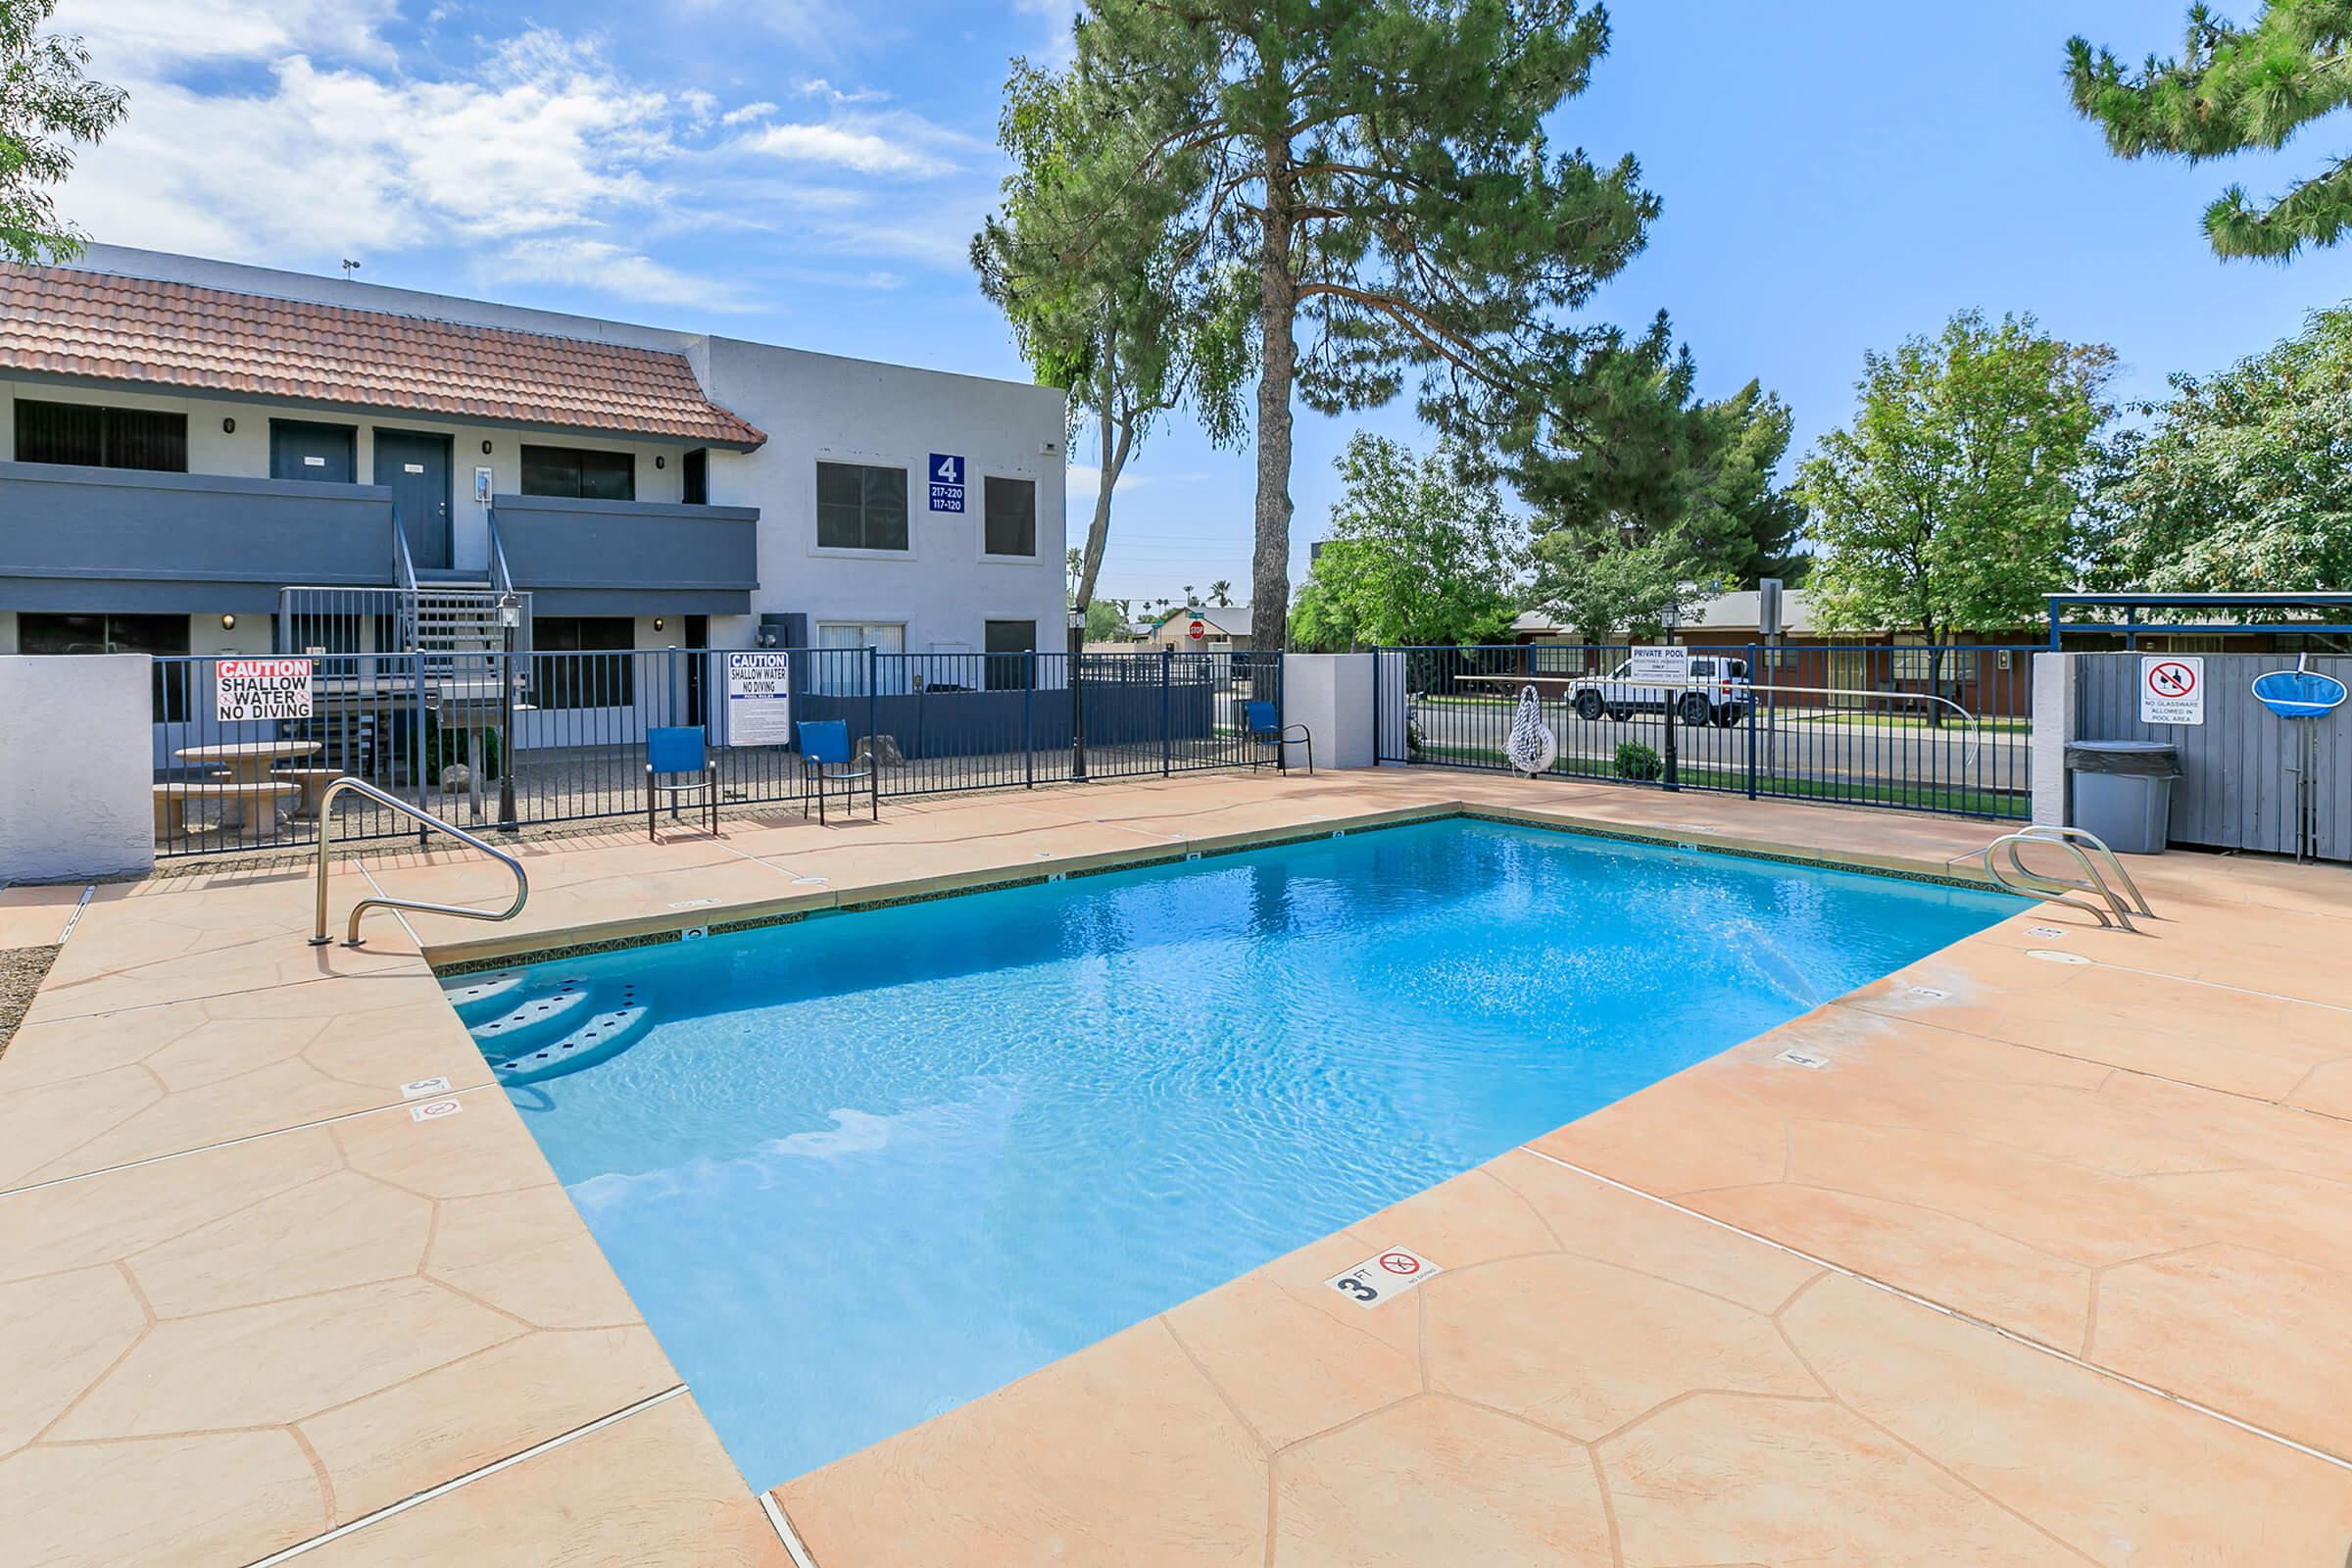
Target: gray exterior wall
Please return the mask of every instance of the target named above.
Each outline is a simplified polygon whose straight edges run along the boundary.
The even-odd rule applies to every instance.
[[[278,586],[291,582],[326,586],[389,585],[391,578],[390,492],[372,485],[338,486],[210,474],[188,474],[0,462],[0,606],[13,610],[274,611]]]
[[[629,612],[643,604],[648,588],[660,587],[664,608],[678,613],[746,614],[759,582],[758,508],[564,499],[501,495],[493,499],[498,539],[517,583],[531,590],[539,612],[575,613]]]
[[[2317,816],[2316,854],[2327,859],[2352,860],[2352,704],[2318,721],[2278,719],[2250,693],[2251,682],[2264,671],[2294,668],[2292,656],[2203,654],[2207,708],[2203,726],[2144,725],[2138,719],[2142,656],[2135,653],[2076,655],[2079,680],[2076,739],[2169,741],[2180,747],[2183,776],[2174,786],[2169,839],[2175,844],[2295,854],[2299,744],[2307,721],[2317,723],[2317,765],[2310,783]],[[2310,668],[2352,683],[2352,658],[2314,658]]]

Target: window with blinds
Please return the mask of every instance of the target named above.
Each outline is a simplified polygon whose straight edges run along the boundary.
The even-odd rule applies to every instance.
[[[19,462],[180,472],[187,472],[186,416],[175,413],[17,399],[15,403],[15,453]]]

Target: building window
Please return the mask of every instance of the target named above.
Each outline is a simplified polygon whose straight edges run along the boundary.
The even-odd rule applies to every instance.
[[[990,620],[985,623],[986,688],[990,690],[1022,690],[1030,686],[1037,641],[1037,622],[1033,620]]]
[[[97,614],[22,612],[18,616],[19,651],[25,655],[145,654],[161,658],[183,658],[191,653],[190,616],[183,614]],[[154,722],[185,722],[190,720],[187,664],[157,662],[152,669],[151,702]]]
[[[864,651],[870,647],[882,656],[901,656],[905,649],[905,627],[903,623],[850,622],[819,623],[810,685],[815,693],[826,695],[865,695],[869,664],[875,665],[879,690],[888,694],[906,689],[905,658],[889,657],[871,661]]]
[[[984,487],[984,553],[993,556],[1033,557],[1037,554],[1036,482],[1032,479],[987,477]]]
[[[584,709],[629,707],[634,703],[634,620],[627,616],[533,616],[533,703],[543,709]]]
[[[522,495],[573,499],[635,500],[633,453],[524,445],[521,449],[520,491]]]
[[[688,505],[709,505],[708,475],[709,469],[709,453],[707,449],[694,449],[685,453],[682,459],[681,501]]]
[[[186,419],[181,414],[18,399],[15,405],[15,452],[19,462],[180,472],[187,471]]]
[[[819,462],[817,466],[817,543],[820,548],[906,552],[908,548],[907,476],[904,468]]]

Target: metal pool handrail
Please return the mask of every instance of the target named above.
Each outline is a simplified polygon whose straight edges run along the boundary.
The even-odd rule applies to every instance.
[[[503,863],[514,875],[516,890],[512,905],[503,911],[398,899],[377,895],[360,900],[351,908],[344,947],[361,948],[360,921],[365,911],[372,907],[404,909],[489,921],[511,920],[524,908],[528,894],[527,876],[519,860],[482,839],[364,780],[348,777],[332,781],[322,793],[318,805],[319,835],[317,863],[315,930],[308,943],[313,947],[327,945],[329,861],[332,837],[332,804],[339,795],[353,791],[446,834]]]
[[[2136,932],[2131,920],[2132,907],[2112,888],[2090,858],[2071,839],[2028,831],[2008,833],[1986,846],[1982,855],[1983,868],[1989,879],[2007,891],[2086,910],[2104,926],[2118,926],[2126,932]],[[2026,845],[2044,845],[2064,851],[2083,870],[2084,878],[2078,880],[2036,871],[2023,864],[2020,852]],[[2008,852],[2006,872],[1995,858],[2004,848]]]

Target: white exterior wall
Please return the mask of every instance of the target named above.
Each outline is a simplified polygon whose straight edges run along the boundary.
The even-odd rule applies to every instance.
[[[79,658],[0,658],[0,715],[5,715],[5,736],[0,738],[0,883],[74,880],[142,873],[152,868],[154,834],[150,762],[151,661],[143,655]]]
[[[757,612],[807,612],[812,641],[824,621],[903,623],[906,652],[982,651],[988,619],[1034,620],[1040,649],[1059,648],[1064,620],[1065,395],[1057,389],[913,369],[713,337],[689,353],[708,396],[768,433],[767,444],[751,453],[710,452],[710,502],[760,508]],[[821,549],[815,523],[816,466],[821,460],[905,468],[908,476],[908,546],[904,554]],[[1026,478],[1037,484],[1037,554],[1020,560],[984,554],[984,489],[988,476]],[[928,462],[932,453],[958,455],[966,464],[965,512],[929,511]]]
[[[1313,761],[1319,767],[1349,769],[1376,765],[1375,654],[1291,655],[1284,657],[1282,716],[1286,724],[1303,724],[1313,738]],[[1305,764],[1305,749],[1295,744],[1286,747],[1286,760],[1293,767]]]

